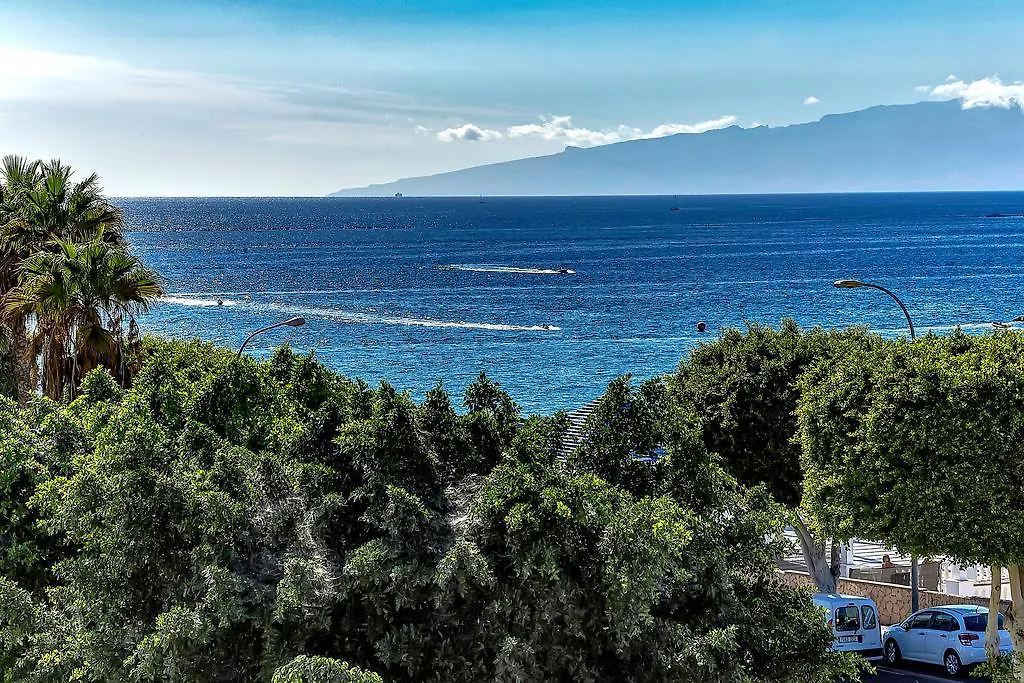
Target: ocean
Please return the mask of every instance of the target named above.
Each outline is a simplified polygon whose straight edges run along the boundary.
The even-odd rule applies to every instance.
[[[850,194],[846,195],[680,196],[676,212],[671,197],[501,198],[164,198],[116,200],[126,210],[129,236],[138,253],[166,278],[167,297],[139,321],[144,331],[177,338],[199,337],[235,349],[250,331],[293,316],[305,316],[306,326],[274,330],[252,341],[246,352],[263,358],[284,341],[342,373],[376,384],[384,379],[418,399],[441,380],[458,404],[464,387],[482,371],[502,384],[527,414],[577,408],[601,394],[609,381],[628,372],[639,380],[671,372],[692,347],[746,321],[774,324],[789,316],[804,326],[838,327],[863,324],[886,335],[907,334],[906,322],[896,304],[878,290],[835,290],[835,279],[855,278],[889,287],[906,302],[919,334],[948,332],[958,326],[978,333],[1024,312],[1024,193]]]

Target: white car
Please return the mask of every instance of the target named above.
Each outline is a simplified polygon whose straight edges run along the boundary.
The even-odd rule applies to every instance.
[[[832,650],[842,652],[856,652],[865,657],[876,657],[882,655],[882,641],[877,607],[872,599],[858,596],[819,593],[812,596],[813,603],[823,611],[825,619],[832,630],[834,638]]]
[[[988,610],[974,605],[955,605],[918,611],[899,624],[883,629],[884,657],[887,664],[896,665],[904,660],[941,665],[951,677],[959,676],[965,669],[986,661],[985,638]],[[1000,653],[1005,655],[1013,652],[1011,636],[1003,624],[1003,615],[999,614]]]

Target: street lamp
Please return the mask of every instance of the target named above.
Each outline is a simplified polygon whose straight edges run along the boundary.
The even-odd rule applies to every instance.
[[[284,326],[297,327],[301,326],[305,324],[305,318],[301,317],[295,317],[285,321],[279,322],[253,332],[245,339],[238,351],[237,357],[240,358],[247,344],[253,337],[273,329]]]
[[[915,329],[909,311],[900,299],[894,293],[882,286],[855,280],[838,280],[834,282],[834,287],[843,289],[864,288],[871,288],[881,291],[889,296],[899,305],[907,320],[909,326],[911,341],[916,339]],[[911,610],[915,614],[919,608],[919,577],[918,558],[916,554],[911,555]]]
[[[912,340],[916,339],[915,329],[910,315],[907,308],[899,298],[892,292],[884,287],[870,283],[866,283],[856,280],[838,280],[834,282],[834,287],[839,288],[869,288],[876,289],[883,292],[892,298],[900,307],[907,319],[910,331],[910,335]]]

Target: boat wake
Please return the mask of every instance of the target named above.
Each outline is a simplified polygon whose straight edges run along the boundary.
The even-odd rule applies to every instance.
[[[178,305],[196,307],[236,306],[238,302],[232,300],[203,298],[187,296],[165,296],[158,299],[162,303]]]
[[[284,314],[323,318],[346,324],[377,324],[437,328],[454,328],[496,331],[514,331],[537,332],[560,331],[560,327],[552,325],[523,325],[477,322],[438,320],[437,319],[381,315],[346,311],[330,308],[297,306],[280,303],[269,303],[250,301],[219,300],[215,299],[181,296],[167,296],[160,299],[161,303],[196,307],[237,306],[250,310],[278,312]]]
[[[560,275],[575,274],[575,271],[567,268],[559,269],[519,267],[498,265],[478,264],[447,264],[449,265],[437,266],[437,269],[444,270],[452,270],[472,272],[518,274],[545,275]]]

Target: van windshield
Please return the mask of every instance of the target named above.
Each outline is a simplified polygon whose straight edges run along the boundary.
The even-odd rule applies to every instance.
[[[856,605],[843,606],[836,610],[835,629],[840,632],[857,631],[860,627],[859,611]]]
[[[987,614],[977,614],[964,617],[965,629],[972,632],[985,632],[987,625]],[[998,614],[998,626],[999,630],[1005,630],[1003,620],[1003,614]]]

